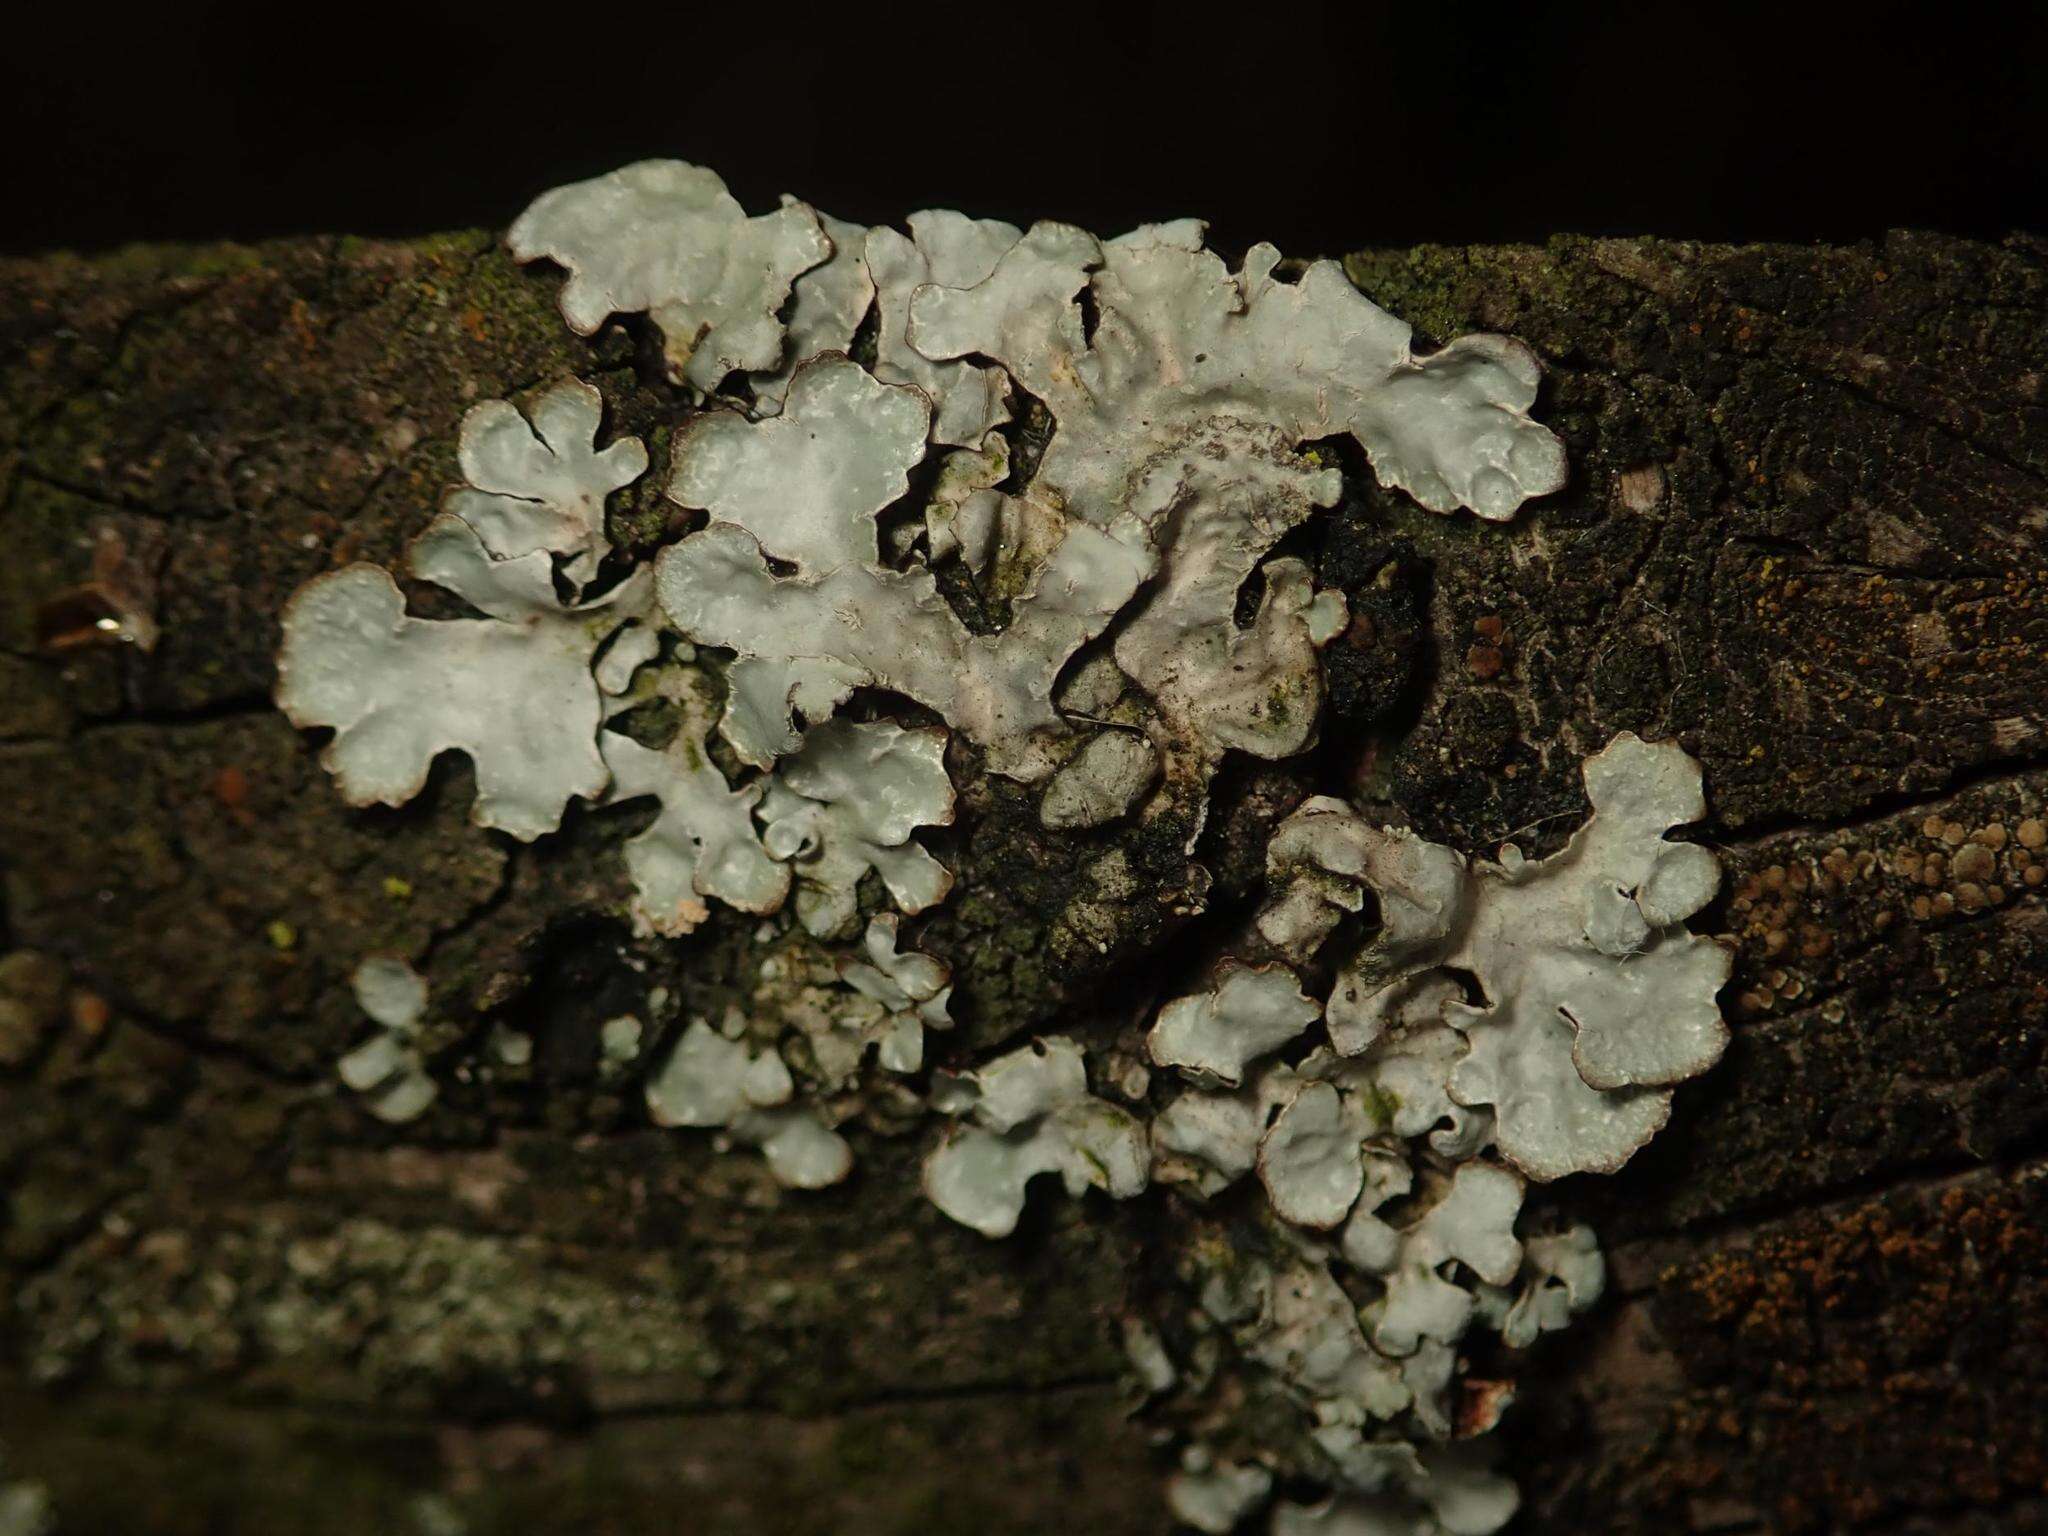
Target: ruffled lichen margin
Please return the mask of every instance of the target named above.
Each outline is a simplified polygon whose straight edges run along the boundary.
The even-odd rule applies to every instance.
[[[415,620],[385,573],[360,564],[311,582],[286,611],[278,699],[297,724],[335,728],[325,761],[354,802],[404,803],[449,747],[477,766],[476,821],[526,841],[554,830],[568,801],[654,795],[663,812],[629,852],[641,930],[680,939],[719,901],[761,915],[765,1007],[688,1020],[646,1084],[651,1117],[757,1145],[784,1185],[815,1189],[846,1178],[855,1156],[839,1131],[893,1076],[953,1124],[925,1161],[925,1192],[946,1214],[994,1239],[1013,1233],[1038,1173],[1128,1200],[1157,1178],[1184,1186],[1177,1252],[1186,1305],[1125,1319],[1134,1366],[1185,1450],[1168,1498],[1182,1523],[1221,1533],[1247,1522],[1287,1478],[1272,1529],[1488,1533],[1514,1513],[1514,1485],[1491,1470],[1488,1439],[1513,1386],[1470,1379],[1456,1351],[1475,1322],[1522,1346],[1598,1299],[1603,1269],[1587,1233],[1520,1230],[1525,1180],[1616,1169],[1665,1122],[1670,1086],[1709,1067],[1727,1041],[1714,1001],[1728,956],[1681,926],[1719,884],[1712,855],[1663,836],[1705,812],[1696,764],[1624,733],[1585,765],[1594,818],[1553,857],[1476,864],[1324,796],[1275,829],[1262,908],[1244,931],[1216,935],[1209,985],[1166,1004],[1142,1060],[1096,1059],[1119,1105],[1091,1087],[1087,1044],[1058,1034],[925,1072],[924,1030],[950,1028],[944,963],[898,946],[900,920],[943,904],[953,876],[913,835],[952,819],[954,766],[1046,788],[1039,817],[1056,834],[1129,821],[1197,842],[1226,753],[1284,761],[1315,745],[1325,689],[1318,651],[1346,630],[1347,603],[1276,546],[1343,493],[1324,456],[1345,439],[1380,482],[1434,512],[1501,521],[1565,481],[1562,445],[1530,417],[1541,371],[1520,342],[1477,334],[1424,355],[1328,261],[1289,268],[1265,245],[1229,272],[1188,220],[1103,241],[1065,224],[1011,227],[925,214],[904,237],[823,218],[798,201],[751,219],[704,170],[661,161],[546,194],[513,228],[513,252],[568,267],[563,314],[584,335],[616,312],[648,315],[672,380],[698,402],[672,439],[667,496],[705,519],[643,567],[611,565],[604,502],[649,462],[633,438],[599,449],[595,392],[561,380],[522,419],[508,401],[477,406],[463,426],[464,486],[411,548],[410,566],[487,617]],[[410,1036],[353,1053],[345,1077],[391,1120],[426,1111],[434,1093]],[[1218,1199],[1253,1170],[1268,1200],[1225,1253],[1200,1240]],[[1046,421],[1028,469],[1003,426],[1024,406]],[[867,362],[849,353],[871,300],[882,331]],[[823,985],[775,995],[807,951]],[[867,959],[829,953],[867,915]],[[1255,1432],[1217,1394],[1268,1402]],[[654,709],[669,739],[650,751],[633,726]],[[892,700],[929,710],[937,727],[892,722]],[[654,987],[644,1011],[676,1016],[667,987]]]

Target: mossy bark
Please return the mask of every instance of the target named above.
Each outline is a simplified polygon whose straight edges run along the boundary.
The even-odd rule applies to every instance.
[[[299,581],[348,559],[392,560],[447,487],[462,410],[575,372],[601,385],[616,428],[648,436],[656,469],[615,508],[615,537],[645,551],[679,526],[657,493],[675,406],[633,333],[575,340],[552,312],[553,282],[467,234],[403,244],[313,241],[0,263],[0,855],[6,875],[0,1002],[0,1439],[11,1475],[47,1484],[71,1536],[92,1532],[1163,1530],[1158,1458],[1120,1383],[1115,1319],[1159,1285],[1155,1202],[1036,1200],[1023,1234],[994,1246],[948,1224],[915,1193],[920,1132],[875,1116],[855,1126],[857,1178],[822,1195],[779,1192],[753,1159],[645,1126],[630,1079],[600,1070],[597,1027],[659,978],[707,1013],[741,999],[742,923],[650,949],[623,924],[618,813],[578,815],[560,839],[519,849],[471,828],[459,764],[404,811],[349,811],[269,698],[278,608]],[[1512,1363],[1522,1396],[1505,1424],[1532,1531],[2048,1530],[2048,1204],[2048,855],[2025,829],[2048,815],[2048,247],[1900,235],[1856,248],[1714,248],[1630,239],[1354,255],[1353,280],[1434,339],[1486,327],[1529,340],[1551,369],[1538,411],[1570,444],[1572,485],[1503,528],[1429,516],[1359,476],[1309,554],[1352,599],[1323,746],[1301,764],[1229,770],[1194,866],[1171,835],[1045,839],[1025,797],[957,762],[964,813],[939,847],[961,880],[925,937],[961,974],[961,1050],[1046,1026],[1109,1040],[1201,945],[1191,906],[1225,916],[1256,894],[1262,829],[1309,791],[1354,792],[1463,849],[1552,847],[1583,810],[1577,764],[1618,729],[1678,740],[1703,761],[1729,887],[1702,924],[1738,945],[1727,1061],[1679,1095],[1671,1128],[1618,1177],[1557,1185],[1550,1198],[1599,1229],[1617,1282],[1599,1314]],[[366,952],[410,954],[431,974],[452,1062],[490,1019],[535,1036],[529,1070],[449,1080],[433,1115],[399,1130],[369,1120],[331,1074],[359,1025],[343,979]],[[80,644],[52,597],[85,584],[108,538],[139,573],[161,635],[155,647]]]

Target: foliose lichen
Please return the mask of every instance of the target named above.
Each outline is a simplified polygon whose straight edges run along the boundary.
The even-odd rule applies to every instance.
[[[1038,1175],[1123,1200],[1153,1193],[1182,1241],[1180,1314],[1126,1322],[1148,1390],[1182,1395],[1173,1513],[1198,1531],[1234,1530],[1270,1506],[1271,1531],[1484,1535],[1516,1508],[1485,1441],[1509,1392],[1459,1413],[1461,1340],[1482,1327],[1519,1349],[1597,1301],[1605,1274],[1590,1232],[1550,1229],[1524,1211],[1529,1182],[1617,1167],[1665,1122],[1672,1085],[1709,1067],[1727,1040],[1714,1000],[1728,957],[1683,927],[1717,886],[1714,856],[1665,834],[1704,813],[1698,766],[1677,747],[1620,736],[1585,764],[1592,817],[1557,855],[1473,861],[1324,794],[1302,800],[1269,838],[1263,899],[1150,1021],[1145,1063],[1071,1034],[926,1051],[949,1019],[950,973],[907,925],[946,900],[954,877],[919,832],[952,823],[961,767],[1034,784],[1041,832],[1071,838],[1123,819],[1189,846],[1225,756],[1297,758],[1316,742],[1325,698],[1320,650],[1345,628],[1348,605],[1281,542],[1338,499],[1342,477],[1316,443],[1349,437],[1380,481],[1432,512],[1500,521],[1565,480],[1563,445],[1531,416],[1541,370],[1522,344],[1470,335],[1426,355],[1331,262],[1290,263],[1260,244],[1232,271],[1187,219],[1103,240],[1071,226],[916,213],[904,233],[831,219],[795,199],[751,217],[705,169],[654,160],[544,195],[512,227],[513,253],[566,267],[561,312],[585,336],[616,314],[649,318],[680,389],[663,485],[686,530],[635,570],[617,570],[605,500],[647,469],[639,440],[604,436],[600,395],[575,379],[470,412],[459,449],[466,482],[411,548],[411,568],[485,617],[417,619],[387,572],[361,564],[314,579],[286,608],[278,701],[296,723],[335,731],[324,760],[351,802],[403,803],[451,748],[476,766],[476,821],[527,841],[556,829],[570,801],[659,803],[623,850],[642,936],[685,943],[719,903],[763,919],[748,1011],[690,1020],[652,1058],[643,1093],[651,1121],[757,1147],[782,1184],[811,1190],[845,1178],[855,1150],[840,1128],[876,1073],[900,1081],[946,1124],[925,1161],[924,1189],[943,1213],[994,1239],[1014,1232]],[[386,1119],[424,1113],[437,1083],[412,1042],[425,983],[367,961],[357,989],[384,1032],[343,1066]],[[1322,1503],[1271,1502],[1282,1477],[1329,1491]],[[619,1036],[618,1073],[642,1056],[638,1015]]]

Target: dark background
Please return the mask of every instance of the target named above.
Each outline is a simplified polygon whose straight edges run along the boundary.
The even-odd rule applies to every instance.
[[[1103,230],[1190,211],[1208,215],[1223,248],[1265,237],[1300,255],[1372,244],[1529,238],[1560,230],[1712,238],[1855,239],[1905,224],[1979,235],[2048,228],[2042,76],[2048,27],[1959,6],[1523,7],[1512,20],[1451,0],[1393,6],[1242,3],[1213,15],[1198,6],[957,5],[949,11],[877,0],[814,11],[757,0],[718,9],[691,0],[654,11],[578,0],[539,8],[428,3],[407,8],[193,5],[143,21],[77,1],[0,41],[0,250],[333,231],[391,235],[508,222],[536,191],[654,154],[712,165],[752,210],[788,189],[840,216],[878,223],[934,203],[1019,219],[1055,215]]]

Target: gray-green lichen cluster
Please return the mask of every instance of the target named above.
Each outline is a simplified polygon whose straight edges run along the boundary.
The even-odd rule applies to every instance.
[[[1286,1452],[1218,1462],[1201,1446],[1204,1429],[1226,1430],[1236,1414],[1189,1415],[1196,1453],[1173,1485],[1176,1510],[1197,1529],[1227,1531],[1267,1495],[1272,1468],[1313,1471],[1337,1492],[1326,1505],[1277,1507],[1275,1532],[1492,1532],[1514,1511],[1514,1487],[1488,1470],[1485,1438],[1511,1395],[1506,1383],[1469,1381],[1460,1356],[1475,1329],[1522,1349],[1599,1298],[1605,1272],[1589,1231],[1524,1231],[1525,1183],[1618,1168],[1665,1123],[1672,1084],[1710,1066],[1727,1040],[1713,997],[1728,974],[1728,952],[1682,927],[1719,884],[1713,857],[1664,833],[1704,814],[1698,768],[1678,749],[1622,734],[1584,765],[1594,815],[1557,855],[1529,862],[1510,845],[1496,862],[1470,863],[1450,849],[1368,823],[1343,801],[1316,796],[1278,826],[1270,844],[1268,897],[1206,990],[1167,1004],[1147,1037],[1151,1058],[1189,1084],[1153,1120],[1155,1178],[1181,1187],[1195,1209],[1220,1203],[1255,1176],[1265,1204],[1246,1218],[1264,1243],[1251,1251],[1197,1238],[1183,1252],[1189,1303],[1172,1317],[1179,1358],[1159,1346],[1167,1384],[1200,1403],[1237,1364],[1271,1400]],[[1369,896],[1378,910],[1377,930],[1342,959],[1323,1002],[1305,996],[1296,980]]]
[[[1681,925],[1714,891],[1713,858],[1663,834],[1703,813],[1696,765],[1625,735],[1586,764],[1596,816],[1559,855],[1476,864],[1317,797],[1274,833],[1265,907],[1149,1029],[1150,1066],[1126,1061],[1106,1099],[1083,1041],[1053,1035],[926,1075],[925,1031],[948,1028],[946,967],[908,945],[902,923],[945,902],[953,877],[916,834],[954,818],[953,766],[1043,787],[1039,818],[1054,837],[1121,820],[1196,828],[1223,757],[1294,758],[1315,744],[1325,694],[1319,650],[1346,627],[1346,600],[1277,546],[1340,494],[1316,441],[1348,435],[1381,480],[1432,511],[1500,520],[1564,481],[1562,445],[1529,417],[1539,369],[1517,341],[1470,335],[1426,357],[1328,261],[1290,268],[1262,244],[1232,272],[1186,220],[1104,241],[1073,227],[914,214],[907,233],[850,226],[794,201],[752,218],[701,168],[654,161],[544,195],[512,229],[513,252],[567,267],[562,313],[584,335],[616,313],[649,317],[681,398],[664,489],[692,526],[644,567],[622,569],[606,533],[605,499],[647,472],[642,443],[604,435],[596,392],[562,379],[527,408],[487,401],[463,422],[460,486],[410,549],[410,570],[483,616],[415,616],[385,570],[359,564],[315,579],[287,607],[277,700],[296,723],[335,731],[324,760],[353,804],[406,802],[450,748],[476,765],[476,822],[528,841],[557,829],[569,804],[656,800],[659,814],[624,847],[642,933],[681,939],[721,903],[763,919],[754,1012],[680,1019],[644,1086],[651,1119],[759,1148],[783,1184],[812,1189],[847,1176],[855,1149],[838,1130],[873,1074],[888,1074],[949,1122],[926,1163],[925,1190],[946,1214],[994,1238],[1013,1231],[1038,1174],[1128,1199],[1158,1180],[1189,1233],[1188,1310],[1145,1356],[1149,1384],[1196,1400],[1228,1376],[1281,1405],[1270,1432],[1217,1456],[1195,1414],[1172,1504],[1197,1529],[1229,1531],[1267,1504],[1276,1472],[1320,1479],[1332,1501],[1274,1507],[1275,1531],[1485,1533],[1515,1508],[1477,1440],[1499,1414],[1461,1412],[1457,1343],[1477,1323],[1525,1342],[1598,1295],[1600,1260],[1582,1233],[1518,1234],[1525,1179],[1616,1167],[1664,1122],[1672,1084],[1708,1066],[1726,1038],[1713,1002],[1727,959]],[[369,961],[357,982],[381,1033],[346,1059],[343,1077],[389,1120],[427,1112],[435,1085],[412,1041],[426,987]],[[1209,1209],[1256,1173],[1260,1251],[1203,1258]],[[1013,431],[1028,403],[1053,429],[1028,460]],[[656,714],[672,729],[658,744],[635,727]]]

